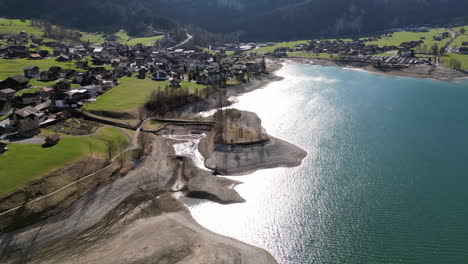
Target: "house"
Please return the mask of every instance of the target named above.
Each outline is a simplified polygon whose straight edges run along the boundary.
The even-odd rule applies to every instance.
[[[95,49],[94,47],[93,53],[97,55],[102,53],[103,49],[102,47],[96,47]]]
[[[55,60],[58,62],[65,62],[70,61],[70,57],[69,56],[61,55]]]
[[[459,52],[459,53],[464,54],[468,54],[468,47],[460,47]]]
[[[11,102],[7,101],[0,100],[0,116],[4,116],[10,114],[12,110]]]
[[[39,80],[42,81],[46,82],[58,80],[59,76],[58,72],[44,71],[42,72],[41,72],[39,76]]]
[[[141,56],[137,57],[136,56],[135,61],[137,66],[143,66],[145,63],[145,58]]]
[[[159,70],[160,71],[156,71],[153,75],[152,80],[159,81],[165,81],[169,79],[167,73],[165,71]]]
[[[79,90],[83,90],[81,89],[87,90],[90,97],[93,98],[94,98],[99,95],[103,93],[103,86],[99,85],[87,85],[89,86],[85,86],[77,88]]]
[[[49,135],[45,140],[45,145],[48,146],[52,146],[56,145],[59,141],[60,140],[60,136],[57,134],[52,134],[54,135]]]
[[[50,52],[47,50],[41,50],[40,52],[39,50],[39,55],[43,58],[48,57]]]
[[[21,105],[25,106],[30,105],[34,106],[39,104],[42,102],[40,94],[36,93],[25,93],[20,96],[21,97],[16,97],[16,102]]]
[[[40,89],[37,92],[43,100],[44,99],[50,98],[50,97],[53,93],[54,89],[52,88],[44,87]]]
[[[54,91],[57,93],[63,93],[68,91],[71,90],[71,82],[69,80],[65,79],[60,79],[54,86]]]
[[[36,78],[39,76],[40,72],[39,67],[35,66],[30,66],[25,68],[24,69],[24,76],[31,79]]]
[[[138,76],[137,78],[141,79],[145,79],[146,77],[146,75],[148,71],[146,68],[141,68],[138,72]]]
[[[79,106],[80,100],[84,98],[87,93],[87,90],[81,89],[78,92],[76,89],[62,94],[53,94],[51,98],[53,102],[55,107],[60,108],[78,108]]]
[[[12,89],[8,88],[6,89],[0,90],[0,101],[10,101],[14,99],[16,91]]]
[[[1,154],[7,151],[8,149],[6,144],[5,143],[1,143],[0,141],[0,154]],[[1,130],[0,132],[0,136],[2,134]]]
[[[181,81],[178,79],[175,78],[171,80],[170,83],[170,87],[175,88],[180,88],[181,86]]]
[[[40,121],[44,114],[37,109],[31,106],[27,106],[27,107],[17,110],[13,113],[13,117],[12,119],[16,125],[17,124],[22,120],[29,119],[35,121]]]
[[[36,53],[32,53],[30,54],[29,55],[29,59],[32,60],[38,60],[42,59],[42,56],[40,54]]]
[[[3,88],[3,89],[8,88],[14,89],[14,90],[18,91],[24,89],[28,87],[29,79],[21,75],[17,75],[10,77],[0,83],[0,89]]]
[[[62,50],[61,48],[56,47],[54,48],[53,49],[53,55],[55,56],[59,56],[61,54]]]

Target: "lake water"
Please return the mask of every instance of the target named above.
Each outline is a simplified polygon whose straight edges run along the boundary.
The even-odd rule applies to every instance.
[[[453,83],[407,78],[389,77],[335,67],[320,67],[289,63],[277,73],[285,80],[271,84],[264,88],[241,96],[235,107],[256,112],[261,117],[264,126],[270,134],[301,146],[309,153],[302,166],[295,168],[283,168],[260,171],[247,176],[232,178],[245,182],[236,188],[248,202],[242,204],[226,205],[191,199],[187,202],[195,219],[210,230],[267,249],[281,263],[468,263],[468,82]]]

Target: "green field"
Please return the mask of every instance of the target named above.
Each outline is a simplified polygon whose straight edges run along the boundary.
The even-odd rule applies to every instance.
[[[0,194],[4,194],[13,190],[18,187],[23,185],[32,180],[40,177],[55,169],[61,168],[77,160],[85,157],[89,154],[90,143],[91,143],[93,154],[102,156],[106,156],[106,141],[111,141],[118,145],[121,142],[127,142],[127,137],[121,132],[114,128],[103,128],[96,135],[67,138],[62,138],[57,145],[49,148],[44,148],[38,144],[25,144],[13,143],[8,145],[8,152],[0,155],[0,190]]]
[[[131,38],[126,31],[122,29],[114,34],[119,37],[118,41],[123,44],[129,45],[132,46],[141,43],[147,46],[153,46],[157,40],[160,40],[165,37],[163,35],[150,37],[138,38]],[[89,42],[94,43],[101,44],[105,42],[105,40],[104,35],[101,33],[97,33],[81,32],[82,36],[83,34],[82,40],[85,41],[91,41]]]
[[[468,70],[468,55],[455,53],[448,53],[443,56],[442,58],[443,62],[448,66],[450,66],[449,64],[451,59],[455,59],[460,61],[462,65],[462,69],[464,70]]]
[[[462,46],[462,42],[468,42],[468,26],[463,26],[465,27],[461,27],[453,28],[453,30],[458,31],[461,35],[454,40],[450,46],[453,47],[460,47]],[[460,31],[461,28],[464,28],[466,30],[465,34],[461,34]]]
[[[124,77],[118,80],[122,83],[104,94],[98,97],[96,102],[86,105],[86,110],[93,110],[112,111],[132,109],[145,103],[148,97],[153,90],[157,90],[171,83],[168,81],[162,82],[154,81],[148,78],[143,80],[131,77]],[[207,86],[197,84],[193,82],[188,82],[182,81],[182,88],[190,89],[190,93],[194,93],[197,87],[199,91],[205,88]]]
[[[287,47],[293,49],[295,48],[295,45],[302,44],[308,44],[309,41],[307,40],[302,40],[300,41],[282,42],[274,43],[274,45],[273,46],[263,47],[253,50],[252,52],[255,52],[259,54],[265,54],[263,53],[273,52],[275,49],[283,47]]]
[[[17,75],[24,75],[24,68],[31,66],[38,66],[41,71],[49,70],[48,69],[53,66],[58,66],[65,69],[73,69],[79,71],[84,71],[84,70],[76,68],[76,65],[72,62],[58,62],[53,58],[49,58],[40,60],[16,59],[0,59],[0,79],[5,79],[12,76]]]
[[[44,31],[40,28],[31,26],[30,20],[26,20],[22,21],[17,19],[0,19],[0,33],[13,34],[18,34],[22,31],[24,31],[29,34],[33,34],[37,36],[42,36]]]
[[[81,40],[86,42],[88,41],[92,43],[98,43],[98,44],[106,42],[102,34],[100,33],[82,32],[81,33],[82,35]]]
[[[379,47],[388,46],[399,46],[401,43],[406,42],[422,40],[425,42],[420,47],[420,49],[426,51],[430,50],[430,49],[433,44],[437,44],[440,46],[446,45],[445,44],[450,41],[450,38],[440,41],[434,41],[432,36],[437,36],[439,32],[443,32],[447,30],[441,28],[435,28],[437,29],[432,29],[428,32],[397,32],[393,33],[392,37],[379,39],[378,41],[366,42],[367,45],[372,44],[378,45]],[[425,39],[421,39],[421,37],[425,37]]]
[[[140,43],[147,46],[153,46],[157,40],[160,40],[164,38],[163,34],[159,36],[148,37],[142,38],[137,38],[129,39],[126,44],[130,46],[136,45],[136,44]]]

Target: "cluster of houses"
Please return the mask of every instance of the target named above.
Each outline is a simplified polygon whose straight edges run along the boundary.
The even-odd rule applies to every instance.
[[[148,78],[154,81],[169,81],[171,87],[180,88],[182,81],[191,81],[199,84],[223,86],[230,80],[234,78],[238,81],[244,81],[250,76],[267,71],[264,61],[253,53],[248,55],[243,54],[227,55],[225,51],[214,54],[195,49],[161,50],[157,48],[140,44],[129,46],[113,41],[97,46],[80,43],[67,43],[59,44],[52,55],[56,61],[68,61],[71,69],[65,69],[58,66],[53,66],[47,69],[42,69],[31,60],[31,66],[24,68],[23,74],[12,76],[0,82],[0,116],[10,116],[0,122],[0,134],[15,132],[19,133],[22,127],[26,127],[28,131],[22,131],[23,135],[33,134],[38,126],[45,126],[63,117],[64,110],[76,109],[119,84],[119,78],[123,77]],[[36,90],[29,84],[32,79],[44,82],[54,82],[53,87],[41,87]],[[28,88],[28,92],[17,93]]]
[[[49,50],[54,48],[58,48],[60,43],[54,41],[50,42],[45,42],[43,38],[38,37],[34,35],[29,35],[23,31],[16,35],[14,34],[0,34],[0,42],[2,43],[0,46],[0,56],[6,58],[19,58],[40,59],[45,58],[51,55]],[[42,46],[47,46],[51,49],[43,49]]]
[[[397,55],[387,56],[365,55],[359,55],[355,56],[343,56],[337,59],[341,61],[352,62],[369,63],[374,66],[380,68],[397,68],[408,67],[408,65],[423,64],[432,64],[432,59],[430,58],[426,59],[407,56]]]

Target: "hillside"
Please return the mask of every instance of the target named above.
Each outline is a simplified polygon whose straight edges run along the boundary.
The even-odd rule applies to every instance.
[[[390,28],[416,24],[429,24],[446,23],[457,17],[465,16],[468,5],[467,1],[447,0],[443,1],[437,0],[394,0],[390,1],[380,0],[260,0],[238,0],[234,1],[206,0],[193,1],[189,0],[145,0],[146,3],[151,3],[166,15],[171,17],[183,23],[195,24],[211,31],[220,33],[235,32],[244,40],[285,40],[302,39],[314,37],[369,33]]]
[[[135,36],[142,35],[150,29],[161,30],[173,28],[176,24],[171,20],[157,15],[140,0],[104,0],[100,1],[90,0],[74,1],[46,0],[42,1],[32,0],[0,0],[0,16],[11,18],[33,19],[44,19],[51,23],[90,32],[116,32],[122,29],[127,30],[130,35]]]

